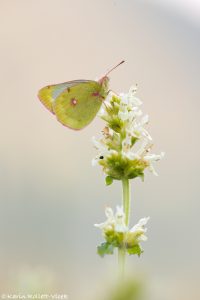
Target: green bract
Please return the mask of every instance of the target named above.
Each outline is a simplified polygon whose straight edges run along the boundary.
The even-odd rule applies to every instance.
[[[115,248],[121,248],[125,249],[128,254],[131,255],[135,255],[135,254],[139,256],[143,253],[143,250],[139,244],[137,240],[132,241],[132,243],[126,243],[127,234],[121,233],[115,233],[115,235],[105,237],[106,241],[107,242],[100,243],[102,244],[97,247],[97,253],[102,257],[106,255],[107,254],[113,254]]]
[[[113,179],[120,180],[124,178],[131,179],[138,177],[141,177],[143,180],[144,174],[144,170],[148,165],[148,163],[142,160],[137,159],[131,160],[124,156],[119,152],[120,153],[116,153],[118,152],[111,154],[105,158],[100,160],[99,163],[102,167],[103,165],[103,170],[109,177]]]

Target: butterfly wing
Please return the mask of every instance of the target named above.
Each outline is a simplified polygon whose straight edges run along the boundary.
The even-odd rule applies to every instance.
[[[55,100],[53,104],[53,110],[59,122],[60,122],[65,126],[77,130],[81,129],[88,125],[94,118],[99,110],[104,99],[105,92],[102,88],[101,84],[95,81],[82,81],[70,87],[65,89]]]
[[[68,88],[69,88],[82,82],[88,82],[88,80],[73,80],[75,81],[70,81],[63,83],[51,85],[49,85],[39,90],[38,95],[38,96],[40,100],[45,106],[45,107],[53,113],[54,113],[53,109],[53,105],[55,101],[55,100],[62,92]]]

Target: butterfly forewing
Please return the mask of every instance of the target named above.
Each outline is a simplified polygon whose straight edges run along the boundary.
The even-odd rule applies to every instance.
[[[100,108],[102,103],[103,98],[102,93],[102,86],[98,82],[94,81],[82,81],[77,84],[77,80],[75,85],[68,87],[57,97],[53,103],[53,110],[56,115],[57,119],[64,125],[73,129],[79,130],[83,128],[89,124],[93,120]]]
[[[40,100],[45,106],[48,109],[53,113],[54,113],[53,108],[53,104],[56,99],[64,90],[73,86],[79,84],[83,82],[90,82],[87,80],[73,80],[75,81],[70,81],[63,83],[53,85],[49,85],[39,90],[38,96]]]

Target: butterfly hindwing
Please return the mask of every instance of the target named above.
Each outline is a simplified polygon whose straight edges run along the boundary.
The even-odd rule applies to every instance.
[[[71,86],[66,88],[62,93],[60,93],[53,103],[53,110],[59,122],[66,126],[71,128],[77,130],[81,129],[88,125],[94,118],[99,110],[101,106],[103,98],[102,87],[98,82],[94,81],[81,81]]]

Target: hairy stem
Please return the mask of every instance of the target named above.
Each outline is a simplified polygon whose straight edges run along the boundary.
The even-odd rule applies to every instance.
[[[130,192],[129,179],[124,179],[122,180],[123,194],[123,207],[125,215],[125,223],[128,227],[129,223],[130,207]]]
[[[125,223],[128,227],[129,223],[130,207],[130,191],[129,180],[125,178],[122,180],[123,200],[123,208],[125,215]],[[119,272],[119,276],[120,280],[124,278],[125,265],[126,255],[126,250],[123,246],[122,248],[119,248],[118,253]]]

